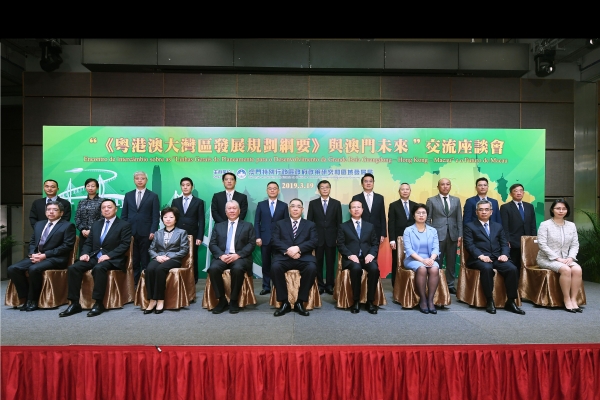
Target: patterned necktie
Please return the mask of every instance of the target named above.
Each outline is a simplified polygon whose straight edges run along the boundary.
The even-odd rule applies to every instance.
[[[231,201],[231,196],[232,198],[231,193],[227,193],[227,200],[228,202]]]
[[[141,201],[141,191],[137,191],[137,195],[136,204],[137,208],[139,209],[139,208]]]
[[[46,227],[43,232],[38,245],[38,250],[41,254],[43,247],[43,246],[46,241],[52,226],[53,226],[53,222],[51,222],[47,224]]]
[[[487,221],[485,224],[484,222],[484,227],[486,232],[489,237],[490,235],[490,233]]]
[[[447,197],[443,197],[444,201],[444,208],[446,216],[450,215],[449,214],[449,208],[447,200]]]
[[[327,211],[327,200],[323,200],[323,208],[325,215]]]
[[[403,204],[404,202],[404,209],[408,220],[410,217],[410,215],[408,207],[408,202],[404,201]]]
[[[298,226],[298,221],[293,221],[293,237],[295,238],[297,234]]]
[[[102,244],[107,234],[110,224],[110,220],[106,220],[106,223],[103,231],[100,238],[100,244]],[[97,254],[97,258],[100,258],[102,255],[102,251],[99,251]]]
[[[521,215],[522,220],[524,221],[525,218],[524,209],[521,202],[519,202],[518,205],[519,211]]]
[[[270,209],[271,215],[273,218],[275,208],[274,203],[276,202],[272,201],[271,200]]]
[[[226,245],[225,254],[230,254],[230,250],[233,233],[234,222],[233,220],[230,224],[230,226],[227,235]]]
[[[183,204],[184,213],[188,212],[187,211],[189,198],[188,197],[184,197]]]
[[[360,238],[361,232],[360,221],[356,221],[356,229],[358,237]],[[359,258],[362,254],[362,250],[359,250]]]

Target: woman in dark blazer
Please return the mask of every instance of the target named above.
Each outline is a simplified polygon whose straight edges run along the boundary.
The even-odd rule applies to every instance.
[[[157,314],[163,313],[164,307],[164,303],[167,274],[171,268],[176,268],[180,267],[183,259],[189,252],[189,244],[187,232],[175,226],[179,217],[179,210],[174,207],[167,207],[161,211],[161,217],[165,227],[156,232],[149,249],[149,255],[152,260],[147,267],[145,280],[147,291],[147,295],[150,300],[148,307],[144,310],[144,314],[148,314],[153,311]]]
[[[88,194],[86,199],[82,199],[78,204],[75,217],[75,224],[80,233],[78,252],[80,253],[89,234],[92,224],[102,218],[101,209],[101,204],[104,199],[98,196],[99,183],[95,178],[90,178],[85,181],[85,188]]]

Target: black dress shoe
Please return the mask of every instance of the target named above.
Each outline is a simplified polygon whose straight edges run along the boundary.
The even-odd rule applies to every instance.
[[[352,314],[356,314],[360,312],[360,305],[359,301],[355,301],[353,305],[351,307],[351,312]]]
[[[60,313],[59,312],[59,317],[65,317],[73,315],[82,312],[82,308],[80,304],[78,303],[71,303],[67,308],[66,310]]]
[[[454,294],[455,296],[456,292],[456,289],[453,287],[449,288],[449,290],[450,294]]]
[[[226,299],[221,299],[217,305],[212,311],[213,314],[219,314],[224,312],[229,306],[229,304]]]
[[[435,306],[432,308],[428,308],[428,310],[430,314],[435,314],[433,315],[437,314],[437,310],[436,310]]]
[[[583,312],[583,309],[579,307],[578,307],[574,309],[576,312],[581,313]]]
[[[367,311],[371,314],[377,314],[377,307],[371,302],[369,300],[366,304]]]
[[[496,308],[493,300],[489,300],[487,303],[486,308],[486,312],[490,313],[491,314],[496,314]]]
[[[506,310],[520,315],[525,315],[525,311],[521,310],[512,300],[508,300],[505,306],[505,308]]]
[[[156,306],[156,303],[153,308],[146,308],[143,312],[144,315],[151,314],[155,310]]]
[[[34,311],[39,309],[39,308],[36,302],[32,300],[29,300],[27,303],[28,305],[25,311],[29,312]]]
[[[326,287],[325,290],[326,293],[330,295],[333,295],[334,293],[333,289],[329,287]]]
[[[319,294],[323,294],[325,291],[325,289],[323,288],[319,288]]]
[[[238,304],[236,300],[235,302],[231,302],[229,312],[231,314],[235,314],[239,313],[240,309],[239,305]]]
[[[570,309],[565,307],[565,310],[568,312],[573,313],[577,313],[576,309]]]
[[[96,302],[93,306],[92,308],[87,314],[88,317],[93,317],[101,315],[106,310],[102,303],[100,302]]]
[[[425,314],[429,314],[429,309],[427,308],[424,309],[419,307],[420,312]]]
[[[27,311],[27,308],[29,308],[32,302],[31,300],[27,300],[19,307],[17,308],[21,311]]]
[[[284,315],[292,310],[291,305],[288,301],[284,301],[286,302],[283,302],[282,306],[274,312],[274,316],[276,317]]]
[[[294,302],[294,311],[300,315],[303,316],[309,316],[309,311],[307,311],[304,307],[303,302],[299,301],[298,300],[295,304]]]
[[[260,291],[260,295],[265,295],[271,293],[271,290],[269,289],[263,289]]]
[[[164,312],[164,308],[162,309],[155,309],[154,312],[156,314],[160,314]]]

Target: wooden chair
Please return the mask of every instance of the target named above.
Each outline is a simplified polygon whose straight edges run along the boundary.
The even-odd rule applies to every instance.
[[[563,296],[559,281],[560,274],[551,270],[539,268],[537,264],[537,256],[539,249],[537,241],[537,236],[521,236],[521,259],[523,267],[521,273],[519,281],[519,295],[539,306],[554,307],[564,307]],[[586,297],[583,283],[576,299],[579,305],[586,305]]]
[[[130,247],[125,260],[127,267],[125,272],[118,270],[109,270],[108,274],[105,297],[103,303],[106,309],[122,308],[124,304],[130,303],[134,301],[134,281],[133,262],[132,258],[134,237],[131,237]],[[91,309],[95,301],[92,299],[93,285],[93,277],[90,270],[83,275],[82,285],[80,295],[80,303],[83,309]]]
[[[460,269],[456,295],[458,300],[475,307],[486,307],[487,303],[483,290],[480,284],[480,271],[476,269],[471,269],[466,266],[466,261],[469,255],[467,251],[464,247],[461,247],[460,262]],[[506,289],[503,277],[494,269],[495,275],[494,279],[493,298],[496,308],[504,308],[507,301]],[[521,299],[519,295],[515,302],[516,306],[521,306]]]
[[[411,309],[419,304],[420,298],[415,289],[415,275],[414,271],[405,268],[404,263],[405,256],[403,242],[403,237],[399,236],[396,241],[397,245],[398,266],[393,289],[393,301],[402,305],[402,308]],[[444,271],[440,269],[438,286],[434,296],[434,304],[438,306],[443,307],[451,304],[451,297]]]
[[[253,278],[252,274],[246,273],[244,279],[238,298],[238,305],[241,309],[249,304],[253,305],[257,303],[256,298],[254,293]],[[216,307],[219,301],[214,292],[209,275],[207,275],[206,283],[202,303],[202,307],[208,309],[209,311]],[[222,274],[227,301],[230,301],[231,289],[231,279],[230,270],[226,270]]]
[[[290,270],[285,273],[285,276],[288,293],[288,299],[293,309],[294,304],[297,300],[298,292],[301,278],[299,270]],[[309,299],[304,304],[306,310],[311,310],[315,308],[320,308],[322,304],[318,287],[317,279],[316,278],[309,292]],[[269,304],[274,307],[281,308],[282,303],[277,301],[275,285],[271,292]]]
[[[350,307],[354,304],[352,288],[350,278],[350,273],[348,269],[344,270],[342,268],[342,257],[340,253],[338,256],[338,266],[335,281],[333,299],[337,301],[336,307],[345,309]],[[376,306],[386,305],[387,303],[380,278],[379,277],[373,303]],[[360,303],[367,303],[367,272],[363,269],[361,277]]]
[[[67,280],[67,269],[48,270],[43,273],[43,279],[42,288],[38,303],[38,308],[55,308],[68,303],[67,296],[67,291],[68,287]],[[20,299],[13,283],[9,280],[5,297],[5,305],[17,307],[24,303],[26,299]],[[69,256],[66,267],[71,265],[77,260],[75,260],[78,247],[79,237],[76,235],[74,246]]]
[[[166,281],[164,309],[177,309],[188,306],[196,300],[196,294],[195,281],[193,269],[194,265],[193,260],[193,254],[194,248],[192,235],[188,235],[189,247],[189,252],[183,259],[180,267],[169,270]],[[149,301],[145,284],[145,271],[142,271],[137,287],[134,304],[144,309],[148,307]]]

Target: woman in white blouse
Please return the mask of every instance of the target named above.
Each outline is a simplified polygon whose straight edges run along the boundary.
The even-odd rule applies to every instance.
[[[564,199],[555,199],[550,208],[551,218],[541,223],[538,232],[538,241],[539,249],[537,261],[539,267],[549,269],[560,274],[559,280],[563,296],[566,311],[574,313],[583,311],[578,305],[576,299],[582,283],[582,268],[576,263],[579,246],[577,230],[575,224],[564,219],[570,215],[570,207]]]

